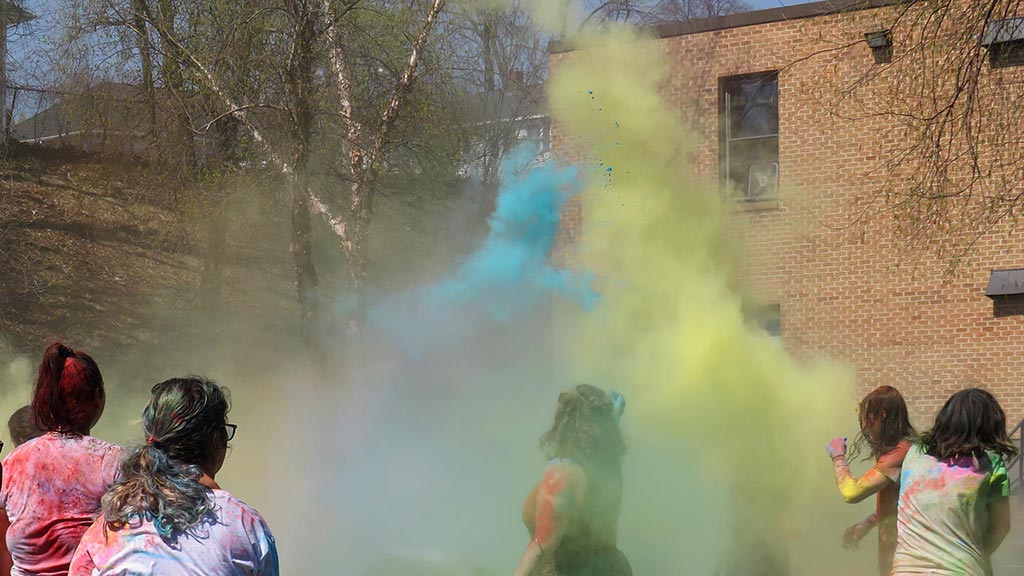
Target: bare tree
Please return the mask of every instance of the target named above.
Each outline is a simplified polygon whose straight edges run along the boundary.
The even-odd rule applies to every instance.
[[[702,18],[711,18],[751,10],[750,4],[743,0],[584,0],[583,5],[585,13],[581,28],[604,21],[628,22],[644,25],[649,25]]]
[[[480,182],[483,193],[479,207],[481,216],[489,214],[493,208],[499,182],[499,168],[505,153],[525,140],[533,140],[542,145],[546,144],[549,125],[546,119],[535,117],[546,115],[544,85],[547,75],[548,54],[547,45],[549,38],[534,23],[527,8],[516,1],[504,10],[465,10],[458,15],[456,36],[463,57],[460,61],[465,83],[464,122],[468,129],[470,145],[465,161]]]
[[[385,106],[376,117],[367,116],[352,91],[352,54],[340,25],[359,5],[358,0],[350,0],[335,6],[326,0],[286,0],[283,8],[289,57],[284,73],[291,152],[287,154],[271,141],[250,109],[257,105],[244,103],[226,89],[216,73],[170,29],[150,12],[146,14],[147,21],[157,29],[164,44],[179,57],[196,82],[220,101],[224,116],[232,116],[244,128],[264,159],[276,167],[285,179],[292,202],[292,251],[304,336],[311,343],[318,333],[319,308],[318,279],[312,255],[310,210],[322,215],[347,262],[350,292],[357,303],[349,323],[351,331],[357,329],[364,312],[367,243],[374,199],[395,123],[402,105],[409,97],[426,44],[445,2],[441,0],[432,0],[426,9],[419,29],[413,38],[404,67],[397,76]],[[310,160],[316,107],[320,100],[317,91],[317,70],[325,70],[334,94],[329,99],[332,118],[341,123],[345,136],[339,140],[334,156],[343,173],[342,186],[326,189],[326,194],[317,194],[311,188]],[[317,60],[320,54],[327,55],[324,61]]]
[[[893,47],[890,56],[852,79],[837,80],[831,108],[837,116],[889,127],[901,136],[890,140],[876,171],[885,181],[876,191],[871,209],[893,211],[899,231],[913,244],[926,244],[935,249],[955,268],[979,238],[1002,222],[1020,216],[1024,194],[1024,112],[1019,104],[1024,98],[1024,83],[1020,83],[1020,65],[1024,63],[1024,4],[1019,0],[940,0],[936,3],[914,0],[879,13],[882,28]],[[831,52],[831,57],[840,58],[853,46],[846,44]]]

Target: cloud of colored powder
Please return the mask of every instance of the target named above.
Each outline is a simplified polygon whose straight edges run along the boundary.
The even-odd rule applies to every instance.
[[[841,366],[822,360],[796,361],[782,343],[745,319],[733,274],[737,260],[727,237],[733,224],[717,189],[698,180],[691,171],[690,154],[696,143],[660,95],[668,69],[656,44],[626,29],[579,40],[578,50],[558,58],[551,75],[551,102],[556,122],[593,169],[582,196],[582,234],[571,258],[574,265],[595,272],[602,297],[592,313],[580,315],[561,327],[578,379],[625,391],[630,404],[624,421],[632,450],[626,466],[627,492],[620,535],[637,573],[734,574],[772,573],[771,563],[789,564],[793,574],[821,574],[830,554],[843,554],[838,545],[843,526],[833,519],[849,514],[830,488],[831,471],[822,448],[839,422],[848,422],[854,402],[853,376]],[[816,531],[813,511],[831,526]],[[799,553],[801,546],[818,548],[810,554]]]
[[[561,213],[567,201],[579,192],[577,170],[550,161],[536,165],[534,146],[524,145],[510,152],[503,162],[503,181],[489,225],[489,232],[479,247],[439,282],[415,288],[385,300],[370,312],[370,326],[411,352],[420,355],[426,346],[446,347],[464,344],[470,333],[484,330],[493,322],[505,322],[531,313],[538,305],[555,295],[565,298],[586,309],[591,308],[599,297],[591,286],[591,275],[553,267],[549,259],[559,231]]]
[[[317,529],[289,547],[302,558],[290,565],[306,573],[328,573],[341,564],[352,574],[410,576],[417,574],[458,573],[455,567],[487,569],[498,575],[512,568],[528,537],[520,519],[521,504],[544,464],[537,440],[550,421],[558,393],[567,380],[557,373],[561,362],[552,356],[553,329],[549,312],[553,301],[577,311],[592,308],[600,298],[592,286],[592,274],[553,265],[550,257],[560,230],[560,213],[581,188],[577,170],[549,161],[537,164],[533,146],[524,146],[507,156],[487,236],[449,270],[441,272],[439,279],[381,299],[370,313],[368,326],[348,351],[341,351],[323,379],[329,384],[309,394],[289,420],[317,423],[316,432],[288,451],[294,461],[307,463],[311,476],[301,479],[302,493],[319,495],[315,502],[302,502],[287,515],[293,519],[316,518]]]

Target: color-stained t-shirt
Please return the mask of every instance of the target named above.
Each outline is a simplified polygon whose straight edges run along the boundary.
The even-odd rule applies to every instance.
[[[116,530],[111,529],[101,516],[86,532],[72,562],[70,576],[138,576],[147,575],[172,576],[278,576],[279,572],[276,544],[273,535],[263,518],[253,509],[226,491],[216,489],[212,491],[213,512],[196,527],[167,541],[160,536],[150,519]]]
[[[6,536],[7,545],[13,560],[12,576],[62,576],[66,574],[73,554],[83,534],[99,514],[100,499],[107,489],[115,483],[121,454],[120,447],[90,436],[48,433],[20,445],[3,460],[3,485],[0,491],[0,506],[5,508],[11,524]]]
[[[7,548],[5,537],[10,524],[5,512],[0,509],[0,535],[4,535],[4,537],[0,537],[0,576],[10,576],[13,565],[13,561]]]
[[[879,458],[875,468],[893,482],[880,490],[877,495],[876,512],[879,520],[878,529],[878,561],[883,574],[888,574],[895,549],[897,536],[897,523],[896,519],[901,470],[907,453],[913,444],[909,441],[905,440],[898,443],[896,447]]]
[[[927,574],[937,576],[992,576],[991,560],[984,550],[984,538],[990,527],[988,507],[992,500],[1009,496],[1009,481],[1004,462],[997,454],[990,453],[977,457],[966,457],[943,461],[926,454],[920,445],[915,445],[907,454],[902,469],[897,521],[898,525],[897,545],[892,575]]]

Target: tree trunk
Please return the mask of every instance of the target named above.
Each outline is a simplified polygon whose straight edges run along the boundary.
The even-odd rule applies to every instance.
[[[482,156],[480,179],[481,183],[481,194],[477,207],[477,222],[485,221],[493,211],[496,200],[498,185],[498,168],[503,151],[502,144],[503,123],[505,119],[501,118],[502,103],[495,97],[497,88],[495,77],[498,73],[504,78],[508,76],[507,71],[502,70],[496,54],[495,16],[491,11],[483,14],[483,23],[480,36],[484,69],[484,91],[489,96],[485,100],[491,108],[485,109],[486,119],[483,136],[484,148]]]
[[[228,195],[225,184],[222,183],[220,196],[215,199],[212,212],[207,222],[207,247],[201,276],[200,293],[200,304],[203,310],[216,319],[221,312],[223,277],[223,267],[226,242],[227,215],[226,202]]]
[[[304,341],[310,351],[315,352],[320,335],[319,282],[312,251],[311,230],[311,214],[308,172],[309,150],[312,132],[313,112],[314,54],[317,18],[305,1],[294,0],[288,3],[295,23],[292,52],[286,77],[292,112],[291,134],[293,142],[292,164],[294,172],[287,178],[292,202],[291,225],[291,251],[296,278],[296,285],[300,307],[300,330]]]
[[[132,0],[133,15],[132,19],[135,29],[140,58],[140,63],[143,87],[147,101],[147,110],[149,117],[149,126],[152,138],[156,139],[158,132],[156,109],[156,100],[150,44],[145,15],[147,13],[146,0]]]
[[[304,342],[311,351],[316,348],[319,329],[319,281],[312,253],[310,205],[307,180],[296,173],[287,178],[289,191],[292,200],[291,207],[291,239],[290,248],[295,273],[297,293],[300,306],[300,331]]]
[[[195,167],[196,158],[190,131],[187,126],[187,116],[173,100],[169,99],[166,105],[170,107],[168,117],[168,131],[171,136],[172,158],[180,159],[175,164],[190,170]],[[165,88],[183,98],[185,97],[185,82],[181,67],[182,56],[176,45],[169,43],[163,47],[164,56],[162,60],[161,71]],[[175,37],[176,12],[173,0],[157,0],[157,8],[161,26],[169,36]]]

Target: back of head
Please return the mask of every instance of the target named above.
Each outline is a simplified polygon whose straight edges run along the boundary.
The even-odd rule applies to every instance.
[[[121,463],[121,482],[103,497],[103,514],[108,524],[116,529],[147,517],[151,518],[161,535],[167,537],[186,531],[197,524],[212,511],[209,490],[198,482],[203,472],[201,467],[212,459],[218,442],[226,443],[225,430],[229,405],[225,391],[211,380],[197,377],[169,379],[153,387],[150,401],[143,413],[143,427],[147,442],[136,449]]]
[[[8,427],[12,441],[16,447],[44,433],[36,424],[32,412],[32,408],[29,404],[21,407],[12,414],[8,421]]]
[[[922,435],[921,441],[926,452],[936,458],[945,459],[964,456],[978,455],[987,451],[992,451],[1009,458],[1018,452],[1007,434],[1005,413],[995,398],[987,391],[977,388],[970,388],[958,392],[949,398],[937,415],[932,429]]]
[[[197,377],[171,379],[155,385],[151,391],[151,399],[143,413],[143,426],[147,441],[156,446],[173,459],[190,464],[200,464],[212,456],[212,441],[215,435],[223,433],[229,408],[228,399],[224,389],[211,380]]]
[[[87,433],[98,418],[103,406],[104,396],[103,378],[96,363],[87,353],[74,350],[58,342],[54,342],[46,350],[40,366],[32,401],[33,418],[42,431],[57,431],[73,433]]]
[[[877,458],[895,448],[902,441],[914,435],[915,431],[909,420],[909,415],[906,403],[900,392],[892,386],[884,385],[874,390],[862,399],[858,407],[861,427],[861,434],[857,441],[858,445],[862,439],[869,446],[872,457]]]
[[[584,465],[592,465],[620,467],[625,447],[615,413],[614,403],[609,393],[592,385],[582,384],[560,394],[553,425],[541,438],[541,444],[549,458],[568,458]]]

